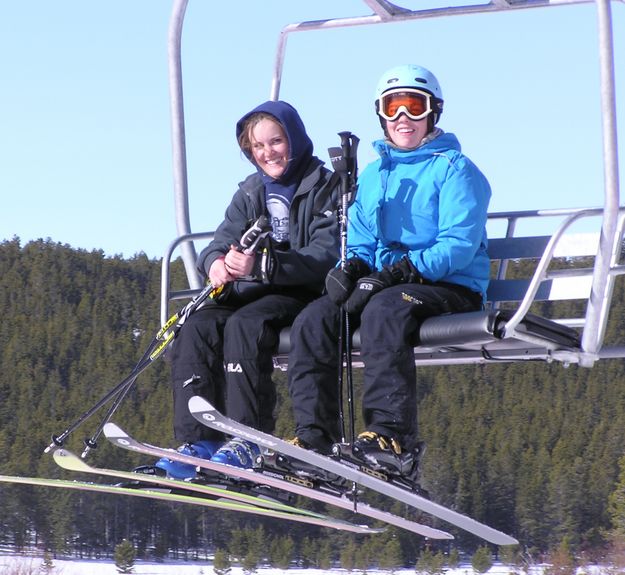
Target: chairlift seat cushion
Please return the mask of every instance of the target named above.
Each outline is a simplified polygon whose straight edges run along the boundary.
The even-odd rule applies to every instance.
[[[494,341],[504,339],[505,329],[507,323],[513,315],[513,310],[483,310],[480,311],[441,315],[429,318],[423,322],[419,334],[420,346],[432,348],[472,346],[490,343]],[[570,348],[580,348],[580,341],[577,331],[569,327],[536,315],[528,313],[517,327],[517,332],[523,332],[543,340],[547,343]]]
[[[458,313],[435,316],[427,319],[422,323],[419,334],[419,347],[440,349],[449,348],[466,348],[471,349],[506,339],[504,337],[506,324],[515,313],[511,310],[483,310],[471,312]],[[548,346],[579,349],[581,345],[579,334],[576,330],[548,319],[528,313],[517,327],[517,332],[522,332],[545,341]],[[279,355],[287,355],[290,348],[290,328],[284,328],[280,334]],[[354,351],[360,350],[360,329],[353,333],[352,346]]]

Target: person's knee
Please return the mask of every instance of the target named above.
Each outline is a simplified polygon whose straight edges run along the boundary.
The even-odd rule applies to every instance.
[[[382,343],[387,346],[396,347],[404,345],[411,322],[410,316],[400,311],[398,304],[398,296],[384,291],[373,296],[361,314],[361,343],[363,347],[377,346]]]
[[[291,334],[292,338],[296,333],[298,335],[305,331],[308,327],[315,319],[318,313],[314,310],[316,301],[306,307],[297,315],[292,324],[291,329]]]
[[[224,331],[224,355],[231,358],[236,357],[241,359],[246,358],[250,359],[274,353],[278,345],[278,332],[266,319],[256,316],[235,313],[227,321]]]
[[[244,339],[256,339],[259,333],[262,331],[264,322],[258,317],[252,317],[241,310],[239,310],[229,317],[225,325],[224,332],[224,339],[234,338],[234,340],[243,338]]]
[[[291,340],[298,340],[307,334],[321,332],[329,334],[335,333],[338,320],[338,314],[339,308],[327,297],[321,297],[311,303],[299,313],[292,324],[291,333]]]
[[[392,301],[389,301],[388,294],[381,292],[381,293],[374,295],[366,305],[361,315],[361,321],[363,326],[373,323],[378,323],[388,321],[393,321],[392,305]]]
[[[200,309],[188,317],[185,321],[177,336],[176,341],[183,342],[183,345],[203,343],[210,345],[221,339],[220,332],[220,327],[225,320],[216,310],[210,309]]]

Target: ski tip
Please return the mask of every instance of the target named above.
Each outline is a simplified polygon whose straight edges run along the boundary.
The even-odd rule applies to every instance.
[[[456,538],[452,534],[445,531],[440,530],[432,528],[428,533],[423,534],[426,538],[440,540],[453,540]]]
[[[192,413],[200,412],[213,411],[217,411],[207,400],[202,397],[198,396],[192,396],[189,400],[188,404],[189,408]]]
[[[127,435],[119,426],[112,422],[107,422],[103,428],[103,432],[107,438],[116,437],[126,437]]]
[[[500,532],[497,537],[492,539],[498,539],[491,542],[495,543],[500,546],[515,545],[519,545],[519,541],[515,538],[504,533]]]
[[[498,530],[489,527],[487,533],[483,530],[477,531],[471,531],[480,537],[485,540],[493,544],[501,546],[520,545],[517,539],[502,532]]]
[[[54,451],[52,455],[57,465],[64,469],[74,471],[81,471],[88,469],[88,465],[80,458],[71,452],[63,448],[59,448]]]
[[[365,534],[379,534],[387,532],[385,527],[371,527],[364,525],[361,532]]]

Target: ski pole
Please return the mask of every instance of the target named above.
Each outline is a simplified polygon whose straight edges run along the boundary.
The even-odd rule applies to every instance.
[[[182,311],[171,318],[165,325],[165,329],[161,329],[158,335],[162,336],[163,342],[150,357],[151,362],[160,356],[173,341],[186,320],[191,314],[202,306],[207,298],[213,298],[223,290],[223,286],[214,289],[209,283],[201,293],[184,307]],[[243,235],[239,243],[239,250],[250,255],[255,251],[260,240],[268,234],[271,228],[266,217],[262,215]],[[120,391],[91,438],[85,440],[85,449],[80,457],[85,458],[89,451],[97,446],[97,440],[106,424],[112,417],[127,395],[139,375],[137,372],[133,379],[129,380],[126,386]]]
[[[340,176],[341,186],[340,200],[337,210],[339,222],[340,248],[340,265],[343,270],[346,264],[347,240],[348,208],[354,196],[356,184],[356,151],[359,139],[349,132],[340,132],[341,148],[333,147],[328,150],[334,170]],[[351,338],[348,315],[342,305],[339,320],[339,336],[338,340],[339,354],[338,384],[339,404],[339,418],[341,429],[342,442],[346,442],[345,425],[345,417],[343,404],[344,386],[344,368],[348,383],[348,396],[350,439],[353,443],[355,423],[354,418],[353,391],[351,364]]]
[[[195,297],[180,310],[169,318],[165,324],[161,327],[141,358],[128,376],[121,381],[118,385],[99,400],[96,404],[81,415],[78,419],[59,435],[52,435],[52,442],[43,452],[47,453],[55,447],[61,447],[69,435],[103,406],[116,396],[119,398],[109,410],[105,418],[92,438],[85,441],[86,447],[83,457],[87,454],[89,450],[97,445],[96,441],[100,434],[105,424],[115,411],[138,377],[151,363],[161,356],[173,341],[186,320],[190,315],[204,304],[207,298],[215,296],[217,291],[221,291],[222,287],[215,288],[209,283]],[[251,254],[255,251],[259,243],[271,230],[270,224],[265,216],[261,216],[243,235],[240,241],[240,249],[245,253]]]
[[[161,343],[155,338],[150,345],[148,349],[132,371],[130,375],[123,380],[113,389],[100,399],[95,405],[85,412],[73,423],[64,431],[59,435],[52,435],[52,443],[44,450],[45,454],[55,447],[61,447],[68,436],[84,422],[88,419],[105,404],[119,393],[128,385],[130,381],[135,379],[138,374],[146,367],[153,349]]]
[[[348,208],[355,196],[356,189],[357,169],[357,150],[359,139],[354,135],[349,132],[340,132],[341,144],[344,155],[347,159],[348,173],[346,194],[345,192],[342,197],[342,204],[345,232],[345,244],[344,257],[346,261],[347,239],[348,215]],[[353,443],[355,439],[355,409],[352,366],[352,346],[349,314],[343,310],[345,335],[345,365],[347,384],[349,423],[349,431],[350,443]]]
[[[339,175],[340,181],[340,195],[339,202],[337,206],[337,212],[339,227],[340,253],[340,263],[341,269],[345,269],[346,255],[346,229],[344,217],[343,205],[344,191],[348,188],[347,171],[347,163],[343,154],[342,148],[337,147],[333,147],[328,149],[329,154],[334,171]],[[341,438],[342,443],[346,441],[345,430],[345,420],[343,396],[344,392],[343,368],[344,350],[344,311],[342,305],[339,317],[338,346],[339,356],[339,362],[337,375],[339,419]]]
[[[223,287],[215,288],[209,283],[198,296],[178,313],[168,320],[164,327],[160,329],[155,339],[159,342],[156,346],[151,346],[131,373],[117,389],[117,393],[113,394],[115,398],[98,427],[91,437],[84,440],[85,448],[81,455],[82,459],[86,457],[90,450],[97,447],[97,440],[101,434],[105,424],[109,421],[123,401],[139,376],[150,364],[163,354],[173,341],[184,323],[191,313],[200,307],[207,298],[212,298],[222,291]],[[105,403],[100,402],[100,407]]]

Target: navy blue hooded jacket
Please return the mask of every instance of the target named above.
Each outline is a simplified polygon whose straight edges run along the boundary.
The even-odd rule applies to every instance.
[[[325,276],[339,258],[338,226],[335,211],[338,194],[338,178],[332,178],[332,172],[323,166],[323,162],[313,155],[313,145],[297,112],[290,104],[280,101],[268,101],[258,106],[242,117],[237,124],[237,140],[244,122],[252,114],[259,112],[270,114],[282,125],[289,142],[289,165],[279,180],[270,179],[259,169],[241,182],[226,211],[224,219],[217,229],[213,241],[200,254],[197,264],[199,271],[207,277],[209,268],[215,260],[228,252],[230,245],[237,243],[250,224],[261,215],[268,215],[266,204],[266,185],[295,186],[291,203],[289,227],[290,244],[288,249],[274,251],[275,265],[271,283],[276,286],[304,286],[319,293],[323,290]]]
[[[302,172],[313,157],[313,144],[297,111],[288,103],[281,101],[267,101],[246,114],[236,123],[236,136],[238,141],[247,119],[255,113],[264,113],[269,114],[278,120],[285,132],[289,143],[289,163],[285,171],[277,181],[267,175],[257,166],[258,171],[265,185],[270,185],[274,183],[285,186],[296,184],[301,180]],[[248,151],[244,151],[246,157],[254,164],[253,156]]]

